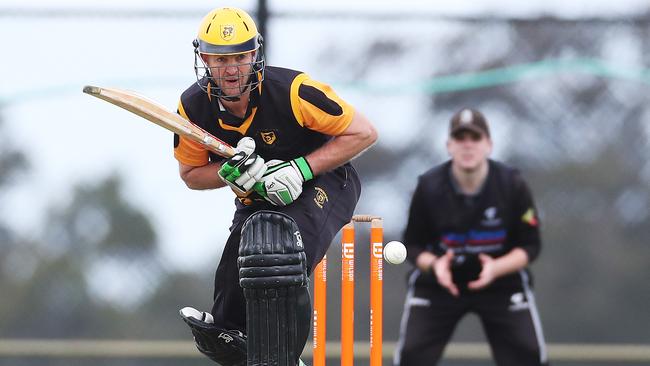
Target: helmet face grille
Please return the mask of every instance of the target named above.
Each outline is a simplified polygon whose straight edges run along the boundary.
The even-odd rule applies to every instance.
[[[227,100],[236,100],[248,91],[257,88],[264,78],[264,69],[265,63],[264,58],[259,52],[257,59],[251,62],[231,64],[224,66],[211,68],[205,62],[198,51],[195,54],[194,70],[197,80],[197,84],[209,95]],[[227,80],[222,71],[227,67],[235,67],[238,71],[237,77],[240,82],[235,86],[229,87],[225,91],[221,86],[226,84]],[[250,70],[242,74],[241,70]]]

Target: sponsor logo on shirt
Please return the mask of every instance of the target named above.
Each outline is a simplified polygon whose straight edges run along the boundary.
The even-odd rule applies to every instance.
[[[488,208],[484,211],[484,218],[481,222],[482,225],[490,227],[494,226],[498,226],[502,224],[502,219],[498,217],[497,216],[497,208],[493,206]]]

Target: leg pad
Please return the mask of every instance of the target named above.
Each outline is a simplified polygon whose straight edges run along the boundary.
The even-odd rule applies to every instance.
[[[239,253],[239,269],[240,285],[243,289],[247,304],[247,325],[248,365],[296,366],[309,334],[311,310],[306,262],[301,236],[295,221],[289,216],[271,211],[260,211],[248,218],[243,227]]]

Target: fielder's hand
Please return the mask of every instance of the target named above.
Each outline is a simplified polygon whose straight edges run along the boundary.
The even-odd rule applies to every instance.
[[[480,261],[482,270],[481,271],[478,279],[468,283],[468,288],[472,290],[477,290],[482,289],[490,285],[497,277],[495,266],[495,260],[490,256],[484,253],[480,253],[478,257]]]
[[[277,206],[285,206],[290,204],[296,200],[302,192],[302,184],[307,181],[313,179],[313,173],[305,157],[301,157],[290,161],[272,160],[266,163],[268,168],[262,179],[253,186],[253,189],[261,196],[268,201]]]
[[[451,263],[453,259],[454,255],[453,251],[449,248],[446,253],[438,258],[434,263],[434,271],[436,275],[438,283],[449,292],[452,296],[457,297],[459,296],[459,292],[458,288],[454,282],[451,271]]]
[[[266,171],[267,167],[264,162],[264,159],[254,153],[255,147],[255,141],[250,137],[244,137],[238,142],[235,155],[223,163],[218,173],[220,177],[238,196],[247,195],[255,183],[259,181]]]

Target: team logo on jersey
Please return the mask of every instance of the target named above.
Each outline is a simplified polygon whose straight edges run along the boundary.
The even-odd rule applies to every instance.
[[[316,193],[314,197],[314,201],[318,207],[322,209],[324,205],[328,200],[328,196],[327,194],[322,188],[318,187],[314,187]]]
[[[220,34],[222,39],[227,41],[231,40],[234,36],[234,26],[231,24],[223,24],[220,26],[221,30]]]
[[[530,208],[522,215],[521,220],[529,225],[534,227],[538,225],[538,221],[533,208]]]
[[[481,222],[482,225],[487,226],[496,226],[501,225],[502,221],[501,218],[497,217],[497,208],[493,206],[488,208],[484,211],[484,218]]]
[[[272,145],[276,140],[276,135],[274,131],[261,131],[260,134],[263,141],[268,145]]]
[[[510,303],[509,310],[511,311],[515,311],[527,309],[529,305],[523,292],[517,292],[512,295],[510,299]]]

